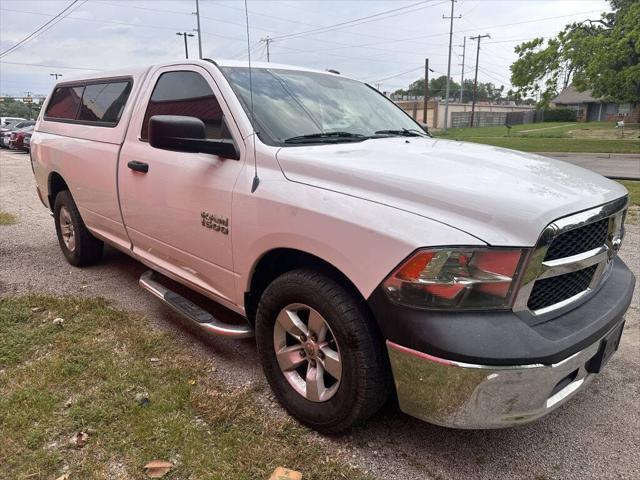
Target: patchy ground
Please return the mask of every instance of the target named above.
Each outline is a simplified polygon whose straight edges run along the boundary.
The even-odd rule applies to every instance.
[[[5,212],[0,210],[0,225],[12,225],[16,223],[18,221],[16,216],[8,212]]]
[[[304,472],[304,477],[319,479],[336,478],[359,479],[366,476],[337,459],[329,446],[320,446],[307,435],[306,431],[287,416],[265,415],[260,401],[256,401],[254,390],[264,388],[261,383],[238,388],[226,386],[210,374],[215,368],[207,356],[193,354],[184,342],[176,341],[166,332],[149,330],[146,318],[114,309],[105,301],[74,296],[61,298],[38,295],[30,295],[0,300],[0,470],[0,478],[52,479],[68,473],[71,479],[105,478],[122,480],[143,477],[143,466],[153,460],[166,460],[172,465],[168,478],[268,478],[275,468],[282,465]]]
[[[474,142],[531,152],[629,153],[640,153],[640,124],[630,124],[625,127],[623,136],[615,126],[615,122],[591,122],[587,123],[549,122],[520,125],[514,125],[509,129],[505,126],[478,128],[460,128],[450,129],[447,133],[440,131],[433,133],[438,137]]]
[[[307,440],[328,449],[332,457],[351,463],[381,479],[510,479],[515,477],[530,479],[634,479],[640,477],[640,458],[635,453],[640,446],[640,349],[638,288],[636,291],[620,348],[603,373],[584,391],[567,404],[542,420],[520,428],[489,431],[456,431],[429,425],[402,414],[392,406],[388,406],[364,427],[338,437],[323,437],[314,433],[306,433]],[[0,296],[14,296],[30,292],[79,295],[83,297],[105,296],[116,306],[144,316],[137,325],[151,333],[167,332],[179,350],[187,349],[190,355],[183,363],[186,372],[201,362],[217,368],[199,377],[198,382],[218,381],[222,391],[249,391],[262,406],[261,416],[284,418],[283,410],[273,403],[259,367],[254,345],[250,340],[236,341],[198,335],[156,299],[138,287],[137,280],[145,268],[137,262],[111,248],[107,250],[103,263],[89,269],[78,269],[68,266],[59,250],[51,217],[38,200],[27,155],[4,152],[0,152],[0,208],[19,216],[19,224],[0,227]],[[640,272],[640,227],[629,224],[621,255],[638,276]],[[215,448],[216,440],[211,439],[210,447]]]

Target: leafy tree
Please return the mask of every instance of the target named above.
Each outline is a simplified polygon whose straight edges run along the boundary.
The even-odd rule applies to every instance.
[[[572,83],[579,91],[591,90],[594,97],[620,103],[640,103],[640,2],[636,0],[610,0],[612,12],[602,14],[600,19],[570,23],[554,38],[549,39],[539,38],[518,45],[515,50],[519,57],[511,67],[511,81],[521,95],[540,95],[540,104],[545,107],[561,89]]]
[[[5,116],[27,118],[25,119],[37,118],[40,109],[40,105],[32,102],[30,109],[29,105],[8,97],[4,97],[2,102],[0,102],[0,116]]]
[[[490,82],[486,83],[479,82],[477,86],[477,101],[487,101],[496,102],[505,99],[504,92],[504,86],[497,86]],[[445,98],[446,94],[446,77],[445,75],[429,80],[429,98]],[[422,96],[424,92],[424,77],[411,83],[407,89],[399,89],[393,93],[398,96]],[[472,101],[473,93],[473,80],[465,79],[463,85],[463,102],[468,103]],[[455,101],[459,100],[460,92],[460,84],[450,78],[450,100]]]

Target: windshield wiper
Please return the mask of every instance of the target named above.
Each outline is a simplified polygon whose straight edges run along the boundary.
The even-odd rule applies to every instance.
[[[310,143],[327,142],[344,141],[342,140],[351,141],[360,141],[369,138],[361,134],[347,132],[338,131],[334,132],[325,132],[327,133],[320,132],[292,137],[284,140],[285,143]]]
[[[427,137],[428,135],[426,132],[415,129],[409,129],[404,128],[400,129],[396,129],[380,130],[375,132],[376,135],[394,135],[416,137]]]

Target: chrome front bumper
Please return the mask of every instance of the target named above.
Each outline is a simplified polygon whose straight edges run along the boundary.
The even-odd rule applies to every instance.
[[[603,337],[586,348],[558,363],[549,365],[538,364],[511,366],[490,366],[462,363],[439,358],[387,341],[387,346],[401,411],[430,423],[453,428],[474,429],[502,428],[530,422],[547,414],[562,404],[589,383],[593,377],[586,369],[586,364],[598,353],[602,340],[621,326],[622,320]]]

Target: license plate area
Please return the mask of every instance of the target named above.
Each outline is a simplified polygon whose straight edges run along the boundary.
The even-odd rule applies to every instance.
[[[600,373],[618,348],[624,327],[624,322],[611,332],[601,341],[599,349],[595,356],[590,359],[585,366],[588,373]]]

